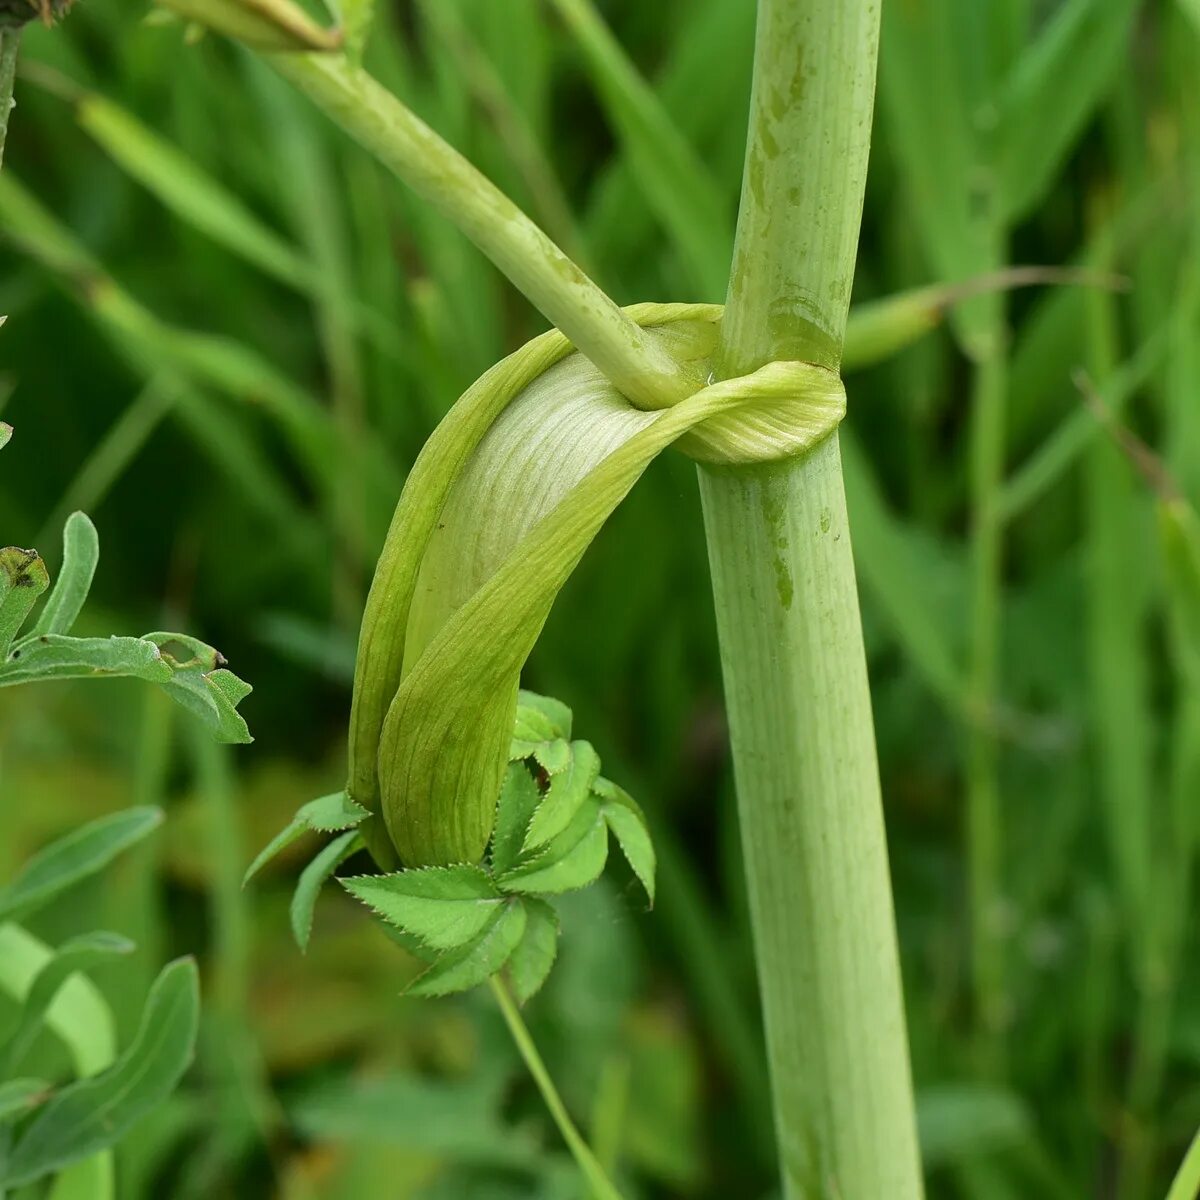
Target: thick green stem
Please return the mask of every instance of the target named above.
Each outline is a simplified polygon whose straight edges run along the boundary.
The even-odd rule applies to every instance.
[[[772,465],[700,471],[785,1193],[788,1200],[835,1195],[844,1200],[916,1200],[922,1189],[868,680],[836,434],[802,458]],[[735,376],[772,359],[805,359],[837,368],[841,355],[860,219],[873,104],[879,9],[875,0],[760,0],[750,131],[733,273],[722,333],[721,373]]]
[[[505,983],[496,975],[490,981],[492,990],[511,1035],[562,1136],[590,1187],[595,1200],[622,1200],[621,1195],[612,1183],[573,1122],[535,1045],[516,1004]]]
[[[2,165],[9,119],[14,103],[13,98],[17,60],[21,30],[17,29],[0,29],[0,165]]]
[[[446,214],[573,343],[633,402],[646,409],[666,408],[694,392],[703,383],[651,339],[499,189],[377,82],[338,55],[275,54],[268,56],[274,66],[410,187]]]

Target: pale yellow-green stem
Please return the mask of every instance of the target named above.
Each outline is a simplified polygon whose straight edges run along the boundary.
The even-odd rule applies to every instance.
[[[774,465],[700,470],[701,482],[785,1197],[789,1200],[836,1196],[844,1200],[918,1200],[922,1187],[873,725],[837,433],[806,454]],[[873,103],[879,12],[876,0],[760,0],[749,138],[733,272],[723,324],[719,371],[735,376],[773,359],[802,359],[839,367],[859,230]]]

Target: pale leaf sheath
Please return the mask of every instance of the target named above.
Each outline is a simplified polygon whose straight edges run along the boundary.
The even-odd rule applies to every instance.
[[[639,416],[624,439],[548,510],[462,604],[449,614],[403,675],[384,722],[377,759],[383,811],[391,838],[405,863],[477,861],[487,844],[507,757],[519,672],[545,622],[554,598],[601,526],[655,456],[691,432],[692,449],[710,461],[765,461],[805,452],[834,430],[844,412],[844,391],[837,374],[811,363],[772,363],[748,376],[708,386],[672,408]],[[497,413],[522,392],[522,375],[540,376],[553,352],[549,334],[500,364],[502,393],[477,385],[460,401],[458,420],[471,438],[440,433],[456,422],[454,412],[430,442],[442,459],[442,472],[427,495],[417,486],[418,466],[397,512],[398,546],[385,550],[386,582],[401,604],[376,613],[372,633],[386,632],[392,655],[403,665],[403,638],[409,634],[415,575],[463,463],[482,438],[480,415]],[[646,306],[634,311],[635,319],[712,319],[712,308]],[[381,697],[388,695],[388,680],[376,678]],[[367,674],[378,673],[381,663],[368,661]],[[355,748],[369,751],[369,735]],[[368,735],[356,722],[355,736]]]

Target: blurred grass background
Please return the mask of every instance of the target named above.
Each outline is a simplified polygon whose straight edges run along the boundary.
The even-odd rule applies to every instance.
[[[97,521],[104,551],[89,616],[101,632],[180,626],[218,645],[255,691],[242,708],[258,741],[236,752],[212,745],[136,684],[53,685],[0,694],[0,874],[81,819],[136,802],[167,805],[165,832],[37,926],[51,940],[77,927],[79,912],[140,942],[134,965],[97,975],[128,1032],[157,963],[185,950],[202,956],[206,1010],[200,1058],[184,1089],[120,1149],[123,1197],[578,1197],[580,1188],[486,998],[433,1003],[396,997],[411,966],[345,896],[323,899],[307,958],[289,940],[286,907],[297,858],[242,893],[243,866],[301,801],[339,786],[357,619],[383,531],[408,466],[439,416],[483,369],[542,328],[542,321],[481,257],[249,55],[110,0],[86,0],[59,30],[29,29],[0,192],[1,415],[18,431],[0,469],[2,539],[55,556],[62,518],[81,506]],[[1187,527],[1200,500],[1200,7],[1192,0],[885,0],[879,101],[855,303],[1029,262],[1120,273],[1127,286],[1038,288],[976,296],[903,352],[849,376],[847,476],[872,676],[921,1127],[931,1197],[1160,1197],[1200,1118],[1200,977],[1193,867],[1200,793],[1200,588],[1187,569]],[[636,1196],[769,1197],[772,1143],[694,467],[667,455],[610,522],[558,604],[525,681],[571,703],[580,728],[651,815],[661,856],[660,905],[648,916],[623,880],[564,908],[562,962],[528,1016],[573,1109]],[[382,7],[367,62],[413,108],[516,198],[621,301],[723,299],[744,146],[754,11],[744,0],[609,0],[596,11],[577,0],[396,0]]]

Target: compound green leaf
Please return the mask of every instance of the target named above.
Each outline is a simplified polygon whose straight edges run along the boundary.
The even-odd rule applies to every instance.
[[[531,691],[519,691],[517,695],[517,714],[512,729],[512,742],[509,748],[509,759],[532,758],[549,775],[556,775],[570,764],[571,709],[550,696],[540,696]]]
[[[199,1020],[199,976],[193,959],[181,959],[167,965],[156,979],[144,1007],[140,1028],[131,1046],[108,1071],[65,1087],[43,1106],[17,1140],[0,1176],[3,1186],[13,1188],[27,1184],[116,1143],[131,1126],[158,1106],[172,1091],[192,1059]]]
[[[608,827],[616,838],[627,861],[645,890],[651,906],[655,898],[656,855],[644,815],[638,804],[619,786],[601,777],[594,785],[594,793],[602,799],[601,810]]]
[[[548,843],[567,828],[588,796],[600,770],[600,759],[591,744],[585,741],[570,743],[570,758],[567,768],[551,777],[549,789],[532,816],[522,846],[524,852],[533,851]]]
[[[302,952],[306,952],[312,928],[315,905],[322,887],[338,867],[362,847],[362,839],[357,831],[351,830],[341,835],[325,846],[302,871],[292,896],[290,907],[290,922],[294,938]]]
[[[500,877],[500,887],[509,892],[555,894],[585,887],[599,877],[607,860],[608,830],[598,801],[589,795],[580,807],[570,825],[538,853],[522,860],[521,864]]]
[[[360,876],[340,880],[344,887],[386,921],[404,929],[435,949],[451,950],[462,946],[481,934],[505,904],[505,898],[487,872],[476,866],[457,865],[446,867],[417,868],[386,875]]]
[[[571,709],[560,700],[522,689],[518,693],[518,706],[514,737],[541,740],[571,739],[573,716]]]
[[[509,752],[510,760],[533,758],[551,776],[566,769],[570,761],[569,740],[572,726],[572,712],[566,705],[554,698],[541,696],[527,691],[520,691],[512,741]]]
[[[160,825],[163,819],[162,810],[152,807],[136,807],[95,820],[52,843],[29,859],[12,883],[0,890],[0,920],[6,920],[18,915],[25,916],[40,908],[69,887],[104,868],[121,852],[139,841]]]
[[[539,990],[548,976],[556,957],[559,931],[559,920],[554,908],[546,901],[526,897],[523,902],[526,914],[525,932],[508,960],[507,969],[509,979],[518,1002],[523,1004]]]
[[[243,887],[269,861],[307,832],[338,832],[354,828],[369,816],[368,811],[354,802],[343,791],[321,797],[307,803],[299,809],[288,826],[269,842],[249,866],[243,878]]]
[[[539,784],[522,760],[509,764],[500,794],[491,846],[491,866],[498,875],[512,868],[519,858],[526,834],[535,811],[543,799]]]
[[[427,970],[415,979],[406,990],[411,995],[436,996],[467,990],[482,983],[502,969],[522,939],[527,922],[525,906],[518,901],[510,899],[492,917],[490,921],[473,940],[443,955]]]

